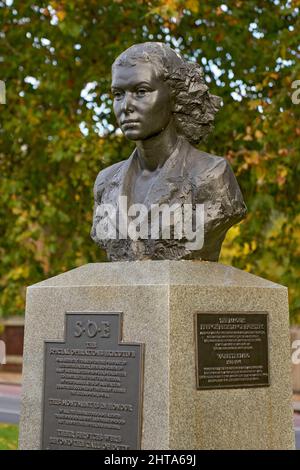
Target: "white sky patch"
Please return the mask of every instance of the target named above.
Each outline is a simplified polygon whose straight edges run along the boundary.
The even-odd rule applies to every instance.
[[[94,100],[95,97],[96,99],[97,93],[91,93],[96,87],[98,83],[96,82],[98,81],[94,81],[92,82],[88,82],[82,90],[80,95],[85,101],[89,101],[90,102]]]
[[[24,82],[29,84],[32,85],[33,89],[37,89],[39,87],[40,83],[40,81],[39,80],[32,76],[26,76],[24,80]]]
[[[231,94],[232,98],[236,101],[242,101],[243,97],[247,97],[247,87],[245,83],[241,80],[230,81],[230,87],[235,89]],[[256,87],[254,85],[254,90],[252,86],[253,91],[256,91]]]
[[[82,121],[79,125],[80,130],[83,135],[86,136],[89,134],[89,129],[88,129],[85,121]]]
[[[260,39],[264,37],[264,33],[259,31],[253,31],[252,34],[256,39]]]
[[[96,131],[99,136],[101,137],[105,137],[109,132],[113,132],[114,130],[114,126],[108,123],[109,122],[105,119],[102,119],[102,121],[95,124]],[[116,133],[117,135],[117,132]]]
[[[95,105],[94,107],[94,111],[96,115],[97,115],[106,114],[104,115],[110,114],[111,110],[111,109],[107,107],[105,103],[103,103],[99,106]]]
[[[254,22],[253,22],[249,24],[249,28],[248,28],[250,32],[252,32],[258,28],[258,25]]]
[[[220,69],[212,60],[209,60],[208,63],[210,70],[216,80],[219,79],[222,74],[223,76],[224,70]]]
[[[46,46],[50,46],[51,42],[49,39],[42,37],[40,41],[42,45],[48,47]]]
[[[285,59],[283,59],[280,57],[276,59],[276,63],[275,70],[277,72],[286,67],[290,67],[295,64],[295,61],[290,59],[289,60]]]
[[[56,11],[50,4],[49,6],[48,4],[47,9],[49,12],[51,16],[50,24],[53,25],[57,25],[59,20],[58,19],[57,14],[56,16]]]
[[[252,22],[251,24],[250,22],[248,29],[256,39],[260,39],[264,37],[264,33],[263,32],[258,30],[258,24],[254,22]]]
[[[239,93],[235,92],[231,92],[231,97],[236,101],[240,101],[238,102],[242,101],[242,97]]]

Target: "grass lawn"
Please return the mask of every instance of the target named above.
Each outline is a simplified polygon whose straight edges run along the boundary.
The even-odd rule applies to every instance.
[[[18,441],[18,426],[16,425],[6,424],[0,423],[0,450],[13,450],[17,449]]]

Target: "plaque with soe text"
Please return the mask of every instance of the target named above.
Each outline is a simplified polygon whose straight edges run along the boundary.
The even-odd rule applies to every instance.
[[[45,341],[44,380],[44,387],[42,415],[43,420],[41,442],[41,449],[78,450],[126,450],[141,449],[141,428],[143,365],[144,345],[137,343],[126,343],[121,341],[122,321],[122,313],[90,312],[66,312],[65,317],[65,341]]]
[[[264,387],[269,386],[268,332],[268,314],[264,312],[237,312],[219,313],[215,312],[209,313],[204,312],[195,314],[196,350],[196,384],[198,389],[242,388],[253,387]]]

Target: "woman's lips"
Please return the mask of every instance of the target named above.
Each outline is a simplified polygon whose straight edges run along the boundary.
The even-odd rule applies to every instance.
[[[121,125],[122,128],[131,127],[136,125],[140,123],[137,121],[124,121]]]

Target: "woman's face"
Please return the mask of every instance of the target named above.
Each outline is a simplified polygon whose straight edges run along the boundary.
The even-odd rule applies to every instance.
[[[170,121],[172,116],[171,98],[169,88],[163,79],[158,77],[153,64],[147,63],[141,61],[132,66],[128,65],[116,66],[113,69],[112,86],[112,91],[114,98],[114,111],[119,125],[125,136],[132,141],[145,140],[159,134],[162,130],[166,128]]]

